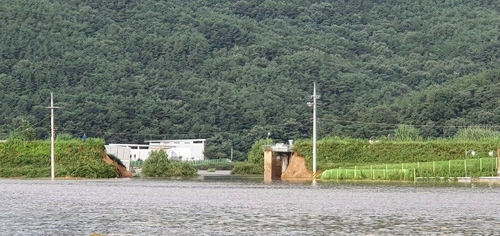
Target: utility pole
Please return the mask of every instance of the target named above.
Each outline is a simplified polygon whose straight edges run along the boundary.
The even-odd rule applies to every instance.
[[[233,157],[233,146],[231,143],[231,148],[230,159],[232,163]]]
[[[311,104],[309,101],[308,105],[313,107],[313,179],[317,178],[316,177],[316,160],[317,158],[316,145],[316,103],[317,105],[316,99],[317,99],[321,96],[317,95],[316,94],[316,85],[317,84],[313,83],[314,86],[313,91],[313,95],[310,97],[314,100],[313,101]]]
[[[54,127],[54,109],[57,109],[61,107],[54,107],[53,94],[52,92],[51,95],[51,106],[46,108],[51,109],[51,180],[53,181],[55,177],[55,172],[54,153],[55,152],[54,145],[54,138],[55,134]]]

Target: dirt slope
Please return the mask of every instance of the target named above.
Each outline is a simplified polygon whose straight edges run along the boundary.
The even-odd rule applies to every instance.
[[[118,173],[120,178],[132,178],[133,176],[133,174],[129,171],[126,168],[126,167],[117,163],[107,155],[105,151],[103,153],[103,159],[105,163],[114,165]]]
[[[313,175],[312,171],[310,170],[306,167],[305,158],[299,156],[294,152],[290,160],[288,167],[281,177],[283,180],[292,179],[312,179]]]

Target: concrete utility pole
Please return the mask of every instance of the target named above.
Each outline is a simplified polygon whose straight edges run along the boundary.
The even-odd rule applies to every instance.
[[[232,163],[233,160],[233,146],[231,143],[231,148],[230,159]]]
[[[317,178],[316,177],[316,160],[317,156],[316,147],[316,104],[316,99],[317,99],[321,96],[317,95],[316,94],[316,85],[317,84],[313,83],[314,86],[313,91],[313,95],[310,97],[314,100],[313,101],[312,103],[308,103],[308,105],[313,107],[313,179]]]
[[[61,107],[54,107],[53,94],[52,92],[51,95],[51,106],[46,108],[51,109],[51,180],[54,180],[55,176],[55,172],[54,153],[55,152],[54,145],[54,138],[55,134],[54,127],[54,109],[57,109]]]

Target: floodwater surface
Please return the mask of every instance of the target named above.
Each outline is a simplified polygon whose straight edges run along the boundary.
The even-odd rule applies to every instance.
[[[0,201],[2,205],[0,216],[0,235],[89,235],[93,233],[109,235],[424,235],[494,235],[500,232],[500,185],[444,184],[426,185],[334,182],[300,183],[279,181],[267,184],[258,178],[227,177],[208,177],[189,180],[114,179],[104,180],[24,180],[0,179]]]

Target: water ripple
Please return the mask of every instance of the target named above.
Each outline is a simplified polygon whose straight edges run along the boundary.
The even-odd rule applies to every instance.
[[[306,183],[295,183],[281,182],[266,184],[259,181],[199,181],[147,180],[136,179],[126,180],[60,180],[52,182],[48,180],[5,180],[0,180],[0,199],[3,207],[0,216],[0,235],[89,235],[93,233],[112,235],[316,235],[449,235],[496,234],[500,217],[500,208],[497,200],[500,190],[498,186],[429,186],[332,183],[322,183],[316,186]]]

